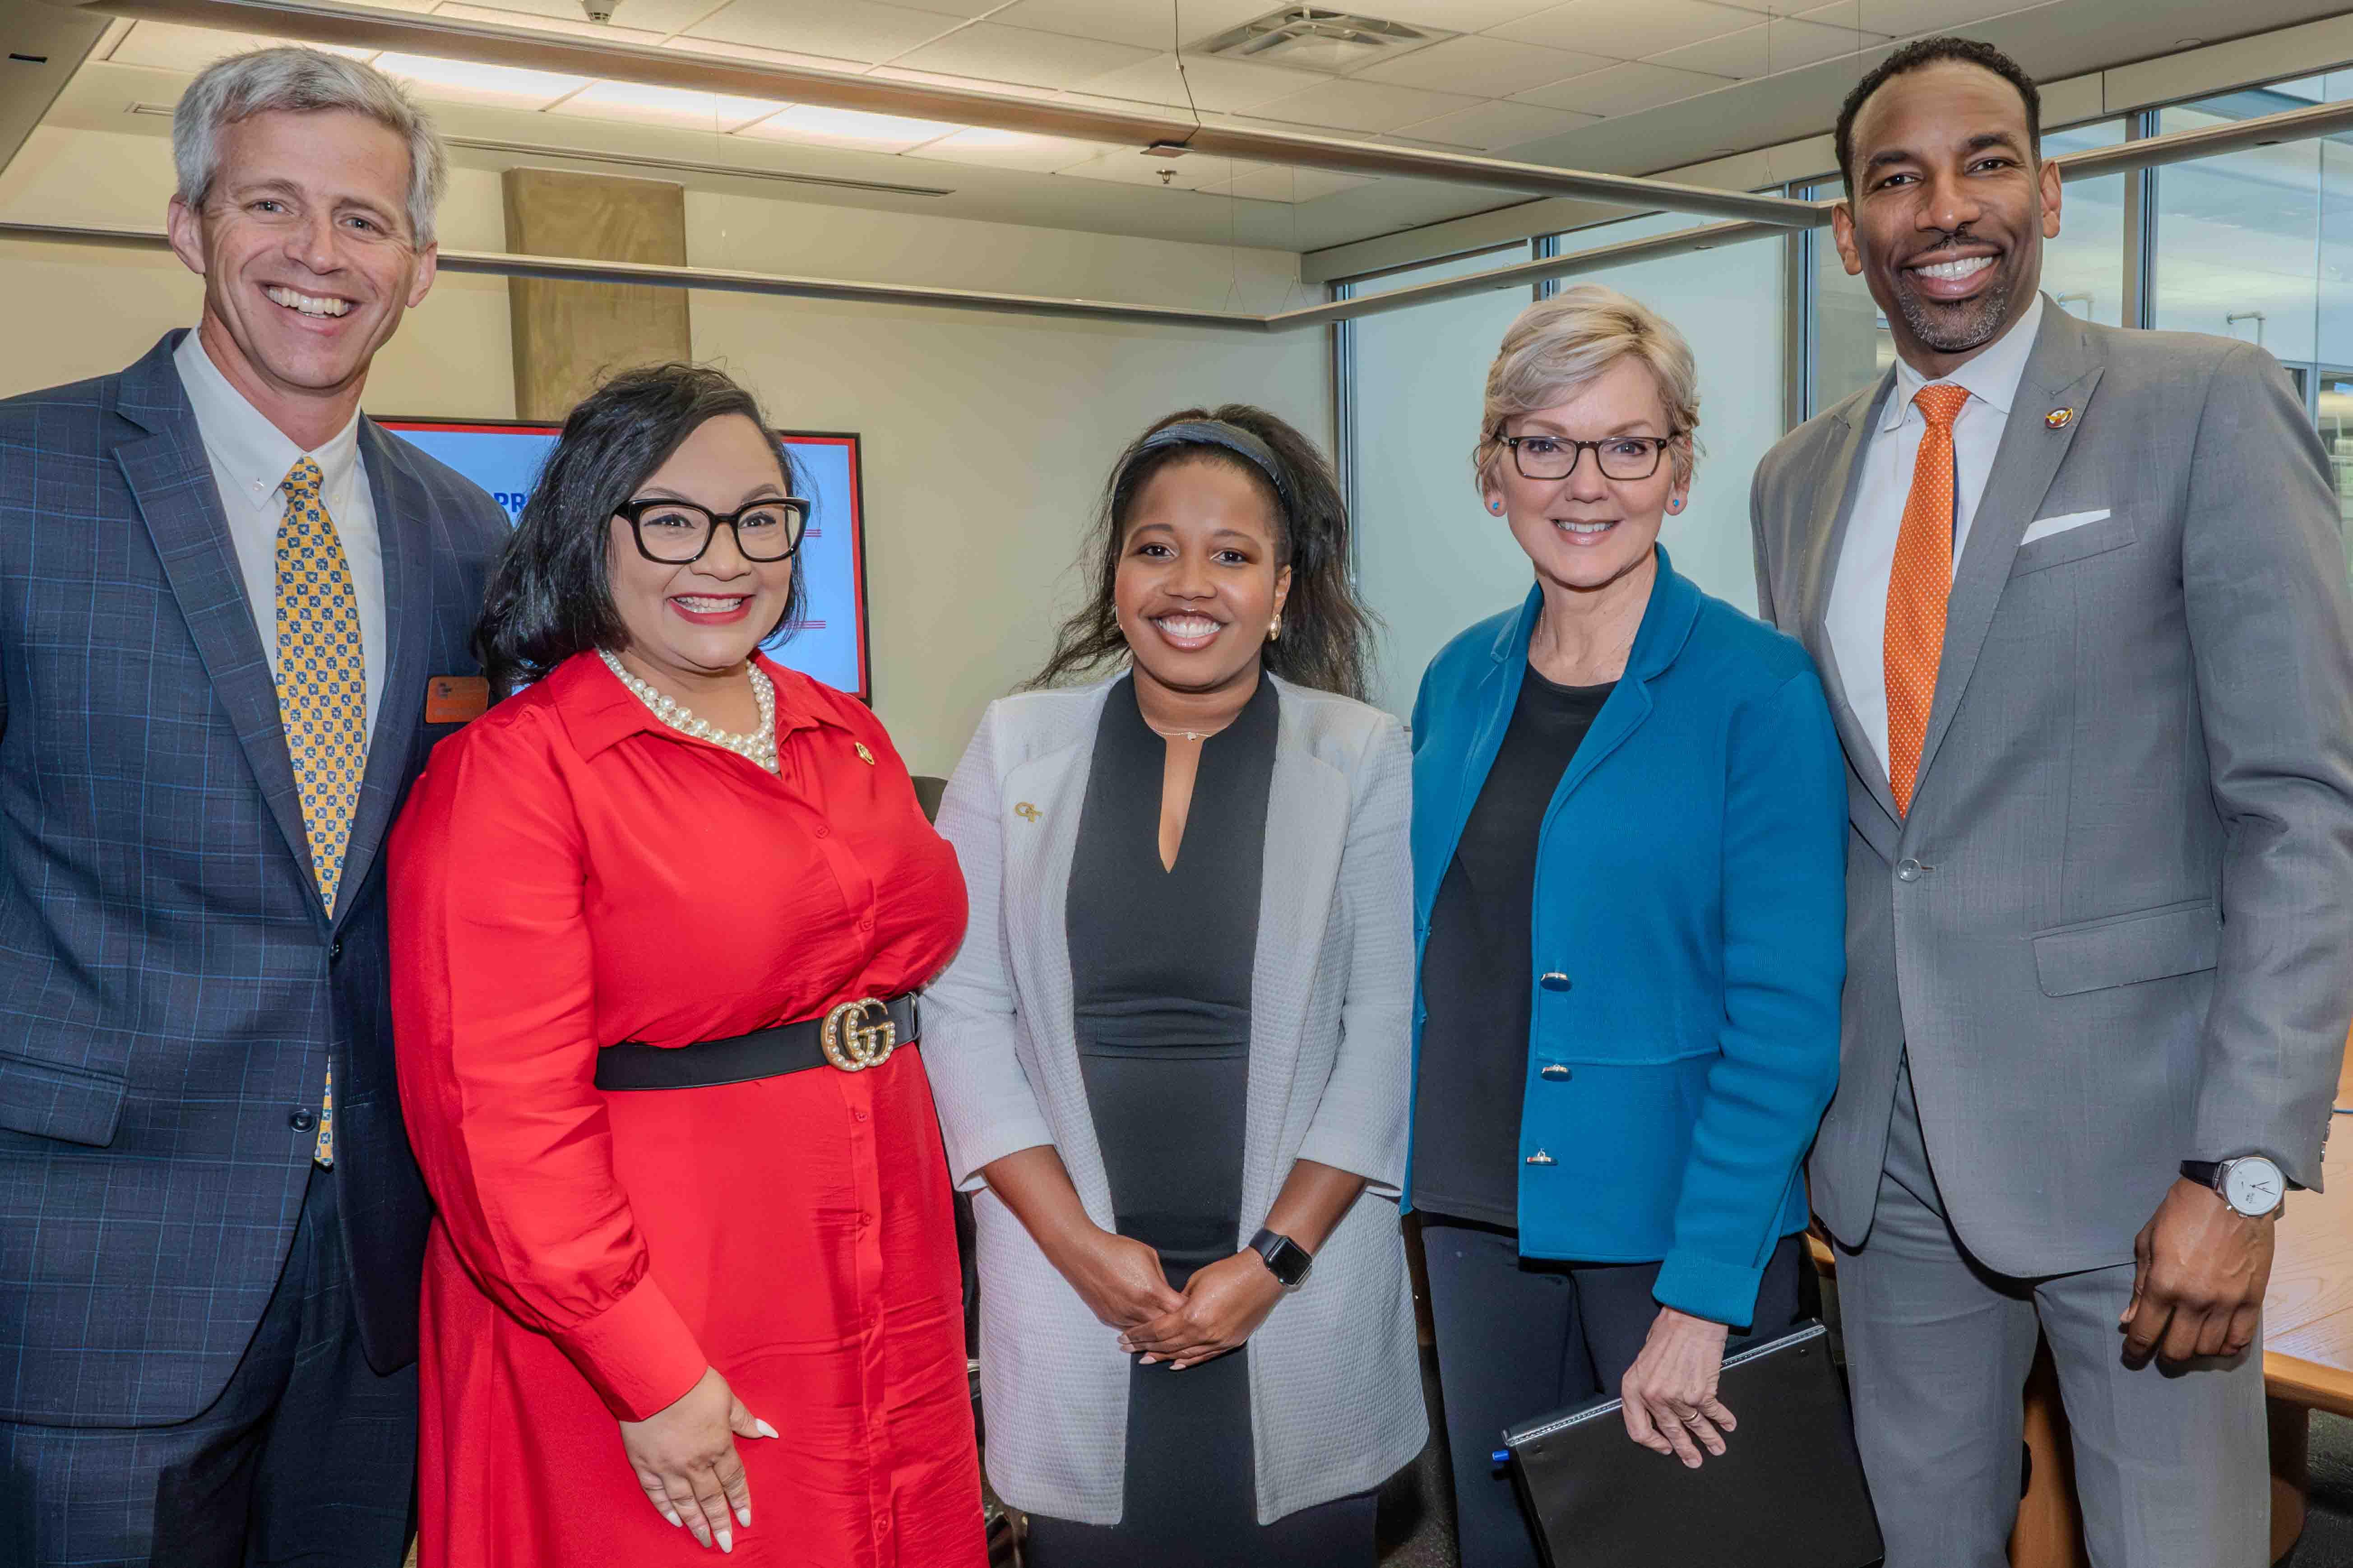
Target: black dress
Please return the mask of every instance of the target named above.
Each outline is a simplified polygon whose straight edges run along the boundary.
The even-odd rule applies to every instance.
[[[1237,1250],[1248,1080],[1251,984],[1278,718],[1276,689],[1264,679],[1235,722],[1204,743],[1176,867],[1164,869],[1157,847],[1166,744],[1143,721],[1130,678],[1108,692],[1096,739],[1066,900],[1079,1058],[1120,1232],[1155,1247],[1170,1286],[1181,1289],[1195,1269]],[[1375,1553],[1370,1495],[1308,1508],[1264,1528],[1257,1525],[1248,1346],[1176,1373],[1166,1363],[1131,1367],[1123,1521],[1113,1528],[1032,1515],[1024,1562],[1035,1568],[1191,1568],[1258,1562],[1316,1568],[1370,1568]]]

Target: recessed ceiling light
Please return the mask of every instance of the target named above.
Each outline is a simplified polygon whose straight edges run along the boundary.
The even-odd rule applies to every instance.
[[[902,153],[962,129],[955,124],[800,103],[736,133],[757,138],[803,142],[883,153]]]
[[[544,105],[589,85],[589,78],[398,53],[378,55],[375,63],[389,74],[414,82],[428,91],[457,95],[470,100],[509,104]]]

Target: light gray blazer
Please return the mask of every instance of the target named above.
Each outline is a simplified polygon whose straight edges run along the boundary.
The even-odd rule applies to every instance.
[[[2121,1263],[2184,1160],[2262,1152],[2314,1188],[2353,999],[2353,607],[2329,463],[2280,365],[2256,346],[2206,336],[2110,330],[2067,316],[2049,301],[1955,580],[1913,809],[1899,821],[1884,774],[1849,704],[1823,620],[1867,440],[1894,374],[1798,428],[1759,465],[1753,497],[1761,614],[1805,640],[1821,669],[1850,763],[1849,950],[1841,1080],[1810,1162],[1813,1205],[1842,1242],[1860,1244],[1873,1217],[1899,1057],[1908,1049],[1924,1134],[1951,1218],[1965,1244],[1999,1271],[2028,1277]]]
[[[1280,1302],[1250,1342],[1250,1368],[1259,1521],[1377,1486],[1419,1453],[1427,1434],[1397,1200],[1407,1151],[1412,951],[1409,752],[1394,718],[1345,699],[1278,681],[1280,702],[1255,962],[1239,1249],[1257,1230],[1298,1158],[1366,1175],[1370,1185],[1319,1251],[1309,1279]],[[1110,1526],[1123,1514],[1129,1358],[976,1173],[995,1159],[1030,1146],[1055,1145],[1093,1222],[1113,1227],[1109,1186],[1077,1060],[1064,901],[1099,719],[1111,681],[1015,696],[992,703],[946,790],[937,823],[962,861],[972,912],[963,950],[923,998],[923,1050],[957,1184],[976,1194],[987,1470],[998,1495],[1023,1510]]]

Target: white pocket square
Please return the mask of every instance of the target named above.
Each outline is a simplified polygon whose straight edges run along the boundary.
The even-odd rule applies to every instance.
[[[2034,521],[2021,540],[2021,546],[2107,518],[2112,514],[2109,508],[2055,515]]]

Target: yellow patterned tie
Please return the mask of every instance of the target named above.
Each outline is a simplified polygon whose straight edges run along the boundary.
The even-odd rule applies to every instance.
[[[322,500],[322,470],[306,455],[281,482],[288,504],[276,538],[278,698],[317,882],[325,908],[332,913],[364,773],[366,678],[357,599],[341,541]],[[332,1068],[324,1086],[315,1152],[320,1164],[333,1163]]]

